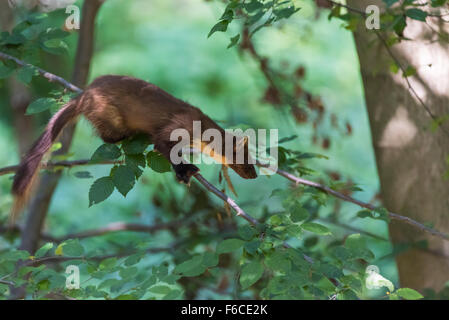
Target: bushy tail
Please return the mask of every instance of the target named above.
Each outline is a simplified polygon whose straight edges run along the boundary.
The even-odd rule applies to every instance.
[[[79,113],[77,109],[78,99],[76,99],[69,102],[51,118],[44,132],[31,148],[21,162],[17,171],[16,172],[12,188],[12,192],[14,196],[14,202],[10,216],[12,224],[20,212],[26,204],[29,197],[30,191],[34,181],[37,176],[42,159],[51,147],[58,137],[62,130],[69,122],[77,117]]]

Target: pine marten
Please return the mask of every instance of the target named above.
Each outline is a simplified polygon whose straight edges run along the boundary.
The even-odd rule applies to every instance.
[[[51,118],[44,132],[31,148],[22,160],[14,178],[12,192],[15,197],[15,203],[13,209],[13,215],[17,214],[24,206],[33,180],[36,176],[43,157],[48,151],[66,125],[80,115],[84,115],[92,124],[103,141],[107,143],[116,143],[137,134],[147,134],[154,143],[154,148],[171,162],[177,178],[180,182],[189,183],[190,178],[200,170],[195,165],[187,163],[176,164],[170,161],[170,151],[177,141],[170,141],[170,135],[173,130],[181,128],[186,129],[193,138],[193,121],[201,121],[201,133],[208,129],[217,129],[223,136],[223,145],[226,141],[225,136],[229,134],[199,109],[174,97],[155,85],[133,77],[108,75],[95,79],[82,94],[69,102]],[[249,154],[247,139],[243,139],[243,143],[238,143],[237,137],[233,136],[233,153],[244,151],[244,163],[240,164],[225,159],[223,154],[213,155],[214,159],[221,158],[223,164],[228,166],[245,179],[253,179],[257,177],[253,162]],[[206,144],[201,142],[201,152]],[[189,141],[192,146],[195,142]]]

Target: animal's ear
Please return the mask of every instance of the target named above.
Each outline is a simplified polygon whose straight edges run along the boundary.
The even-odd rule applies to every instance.
[[[243,139],[243,145],[248,145],[249,139],[249,137],[248,136],[244,136]]]

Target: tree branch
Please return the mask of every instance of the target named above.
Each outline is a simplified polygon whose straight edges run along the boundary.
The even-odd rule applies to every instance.
[[[246,220],[253,225],[256,225],[260,223],[259,221],[247,214],[237,205],[235,201],[219,190],[204,178],[201,174],[198,173],[193,176],[207,189],[207,190],[213,193],[218,197],[221,199],[231,207],[235,211],[237,216],[241,217]]]
[[[302,185],[309,186],[322,191],[346,202],[349,202],[370,210],[375,210],[377,209],[374,205],[360,201],[351,197],[334,190],[329,187],[322,184],[297,177],[281,169],[277,169],[276,173],[293,182],[297,185],[295,186]],[[404,216],[388,211],[389,218],[400,221],[404,222],[432,235],[443,239],[449,242],[449,235],[438,231],[427,226],[412,219],[408,217]],[[263,167],[271,170],[268,166],[260,163],[256,163],[259,167]]]
[[[49,242],[60,243],[70,239],[81,239],[99,236],[111,233],[125,231],[129,231],[141,233],[147,233],[151,234],[158,231],[176,228],[182,226],[188,226],[194,223],[194,215],[187,219],[181,219],[170,222],[152,225],[139,224],[135,223],[118,222],[114,222],[100,228],[67,234],[60,237],[56,237],[48,234],[42,233],[40,237]],[[11,232],[23,232],[22,228],[18,225],[4,227],[0,225],[0,233]]]
[[[277,174],[293,182],[297,185],[304,185],[318,189],[341,200],[355,204],[363,208],[371,210],[376,210],[377,208],[373,205],[356,199],[336,191],[325,185],[298,177],[281,169],[277,169],[276,174]],[[194,176],[198,182],[204,186],[208,191],[214,194],[225,202],[230,205],[232,209],[236,212],[236,215],[241,217],[253,225],[257,225],[261,222],[249,215],[231,198],[219,190],[200,174],[199,173]],[[388,211],[388,214],[391,219],[398,220],[413,226],[423,231],[444,239],[449,241],[449,235],[443,233],[431,228],[408,217],[404,216]],[[98,163],[93,163],[88,160],[76,160],[74,161],[64,161],[46,164],[42,169],[60,167],[67,167],[69,168],[77,166],[108,164],[117,164],[117,161],[106,161]],[[3,168],[0,168],[0,176],[5,174],[12,173],[19,167],[17,165]],[[118,225],[108,227],[114,228],[123,228],[122,230],[128,229],[132,231],[133,225],[122,224],[121,227]],[[258,162],[257,165],[264,168],[269,169],[268,166]],[[63,238],[76,238],[77,236],[71,235]],[[136,226],[135,230],[141,228]]]
[[[13,61],[20,66],[24,67],[26,66],[31,67],[35,69],[39,72],[39,74],[45,78],[50,82],[54,82],[59,84],[71,91],[77,93],[81,93],[82,91],[81,89],[62,78],[33,65],[27,63],[17,58],[7,54],[3,52],[0,52],[0,59],[5,60],[9,60]]]

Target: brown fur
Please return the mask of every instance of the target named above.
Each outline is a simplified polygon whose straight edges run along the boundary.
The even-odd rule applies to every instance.
[[[142,80],[130,77],[109,75],[96,78],[82,95],[71,101],[52,117],[45,131],[23,159],[14,179],[12,191],[16,198],[13,210],[14,215],[22,208],[25,202],[34,178],[44,155],[51,147],[66,124],[82,114],[90,121],[102,139],[108,143],[116,143],[138,133],[144,133],[149,135],[155,143],[155,148],[169,160],[170,149],[177,142],[170,141],[170,135],[173,129],[182,128],[187,129],[192,137],[193,133],[193,121],[201,121],[202,131],[212,128],[219,130],[222,134],[224,144],[226,132],[212,120],[198,109],[176,98],[154,85]],[[172,165],[179,180],[188,183],[191,176],[200,169],[190,164]],[[248,179],[256,178],[257,176],[253,165],[246,162],[242,164],[230,164],[228,165],[242,177]],[[245,158],[248,153],[248,143],[239,146],[244,148]],[[222,154],[223,164],[227,163]],[[233,149],[235,153],[239,145]]]

